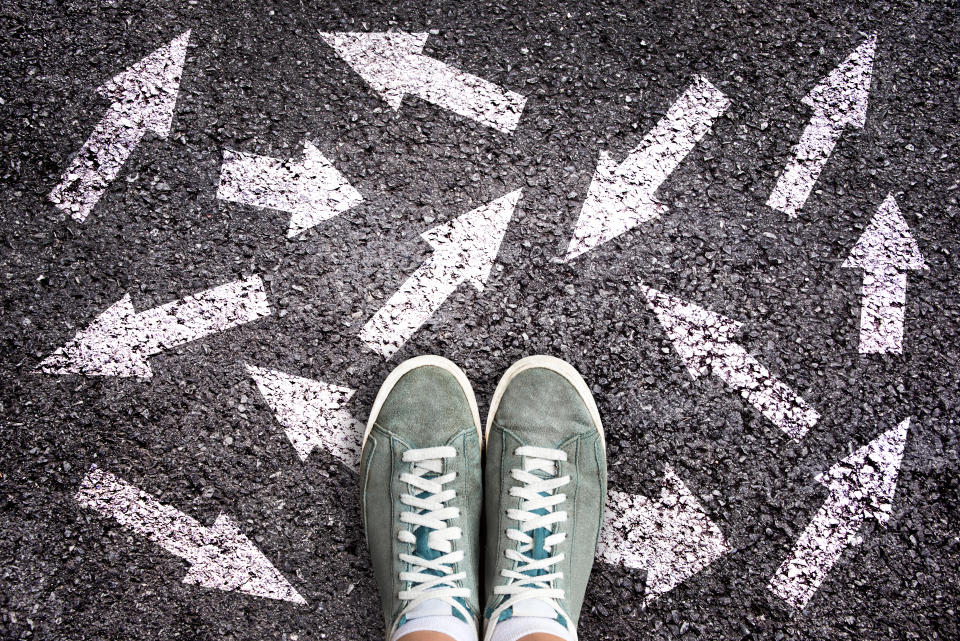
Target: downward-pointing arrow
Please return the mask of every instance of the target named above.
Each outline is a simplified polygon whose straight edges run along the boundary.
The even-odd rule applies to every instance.
[[[78,373],[107,376],[133,376],[143,379],[152,378],[152,371],[147,358],[179,345],[268,316],[271,312],[261,278],[254,276],[245,280],[232,282],[140,313],[135,312],[129,294],[101,314],[86,328],[77,333],[69,343],[52,354],[40,364],[40,371],[57,374]]]
[[[497,255],[499,247],[522,191],[517,190],[465,214],[447,224],[436,227],[421,235],[434,249],[432,256],[408,278],[387,302],[363,327],[359,336],[364,343],[388,359],[394,354],[464,281],[469,281],[482,292]]]
[[[904,330],[904,307],[906,299],[907,270],[925,269],[926,265],[893,196],[888,195],[875,216],[852,250],[842,267],[860,269],[864,271],[862,294],[859,350],[860,354],[873,353],[901,353]]]
[[[696,379],[709,372],[725,381],[730,386],[740,390],[743,397],[767,418],[792,438],[798,440],[819,421],[819,414],[803,399],[786,385],[772,376],[769,371],[743,348],[732,340],[741,328],[741,324],[697,306],[669,296],[651,288],[644,287],[646,297],[692,377]]]
[[[659,217],[667,208],[654,199],[654,193],[710,129],[713,123],[729,106],[729,100],[704,77],[698,76],[636,148],[618,165],[607,152],[601,151],[598,165],[579,216],[566,256],[568,261],[622,234],[640,224]]]
[[[281,210],[291,214],[287,236],[291,238],[319,223],[346,211],[362,202],[362,196],[310,141],[305,141],[303,158],[299,160],[286,160],[229,150],[225,150],[220,176],[217,198],[247,205]]]
[[[865,520],[871,516],[882,524],[888,521],[892,513],[892,504],[910,422],[909,418],[836,464],[827,472],[818,476],[817,481],[826,486],[830,494],[794,546],[791,556],[778,569],[768,585],[771,591],[797,609],[803,609],[817,591],[828,573],[847,547],[861,543],[859,532]]]
[[[228,516],[221,514],[211,527],[202,527],[199,522],[170,506],[162,504],[151,496],[111,474],[93,466],[83,480],[75,498],[82,505],[114,519],[123,526],[149,539],[170,553],[183,559],[192,565],[183,582],[226,591],[238,591],[255,596],[288,601],[302,605],[306,603],[303,598],[244,534]]]
[[[171,127],[190,31],[187,31],[163,48],[159,49],[115,77],[97,91],[113,102],[79,152],[71,161],[58,184],[49,195],[50,201],[81,223],[85,220],[147,131],[166,138]]]
[[[768,198],[767,205],[794,217],[802,208],[843,131],[849,126],[862,128],[865,123],[876,43],[876,34],[869,37],[801,101],[814,111],[794,151],[794,157],[781,174],[773,191]]]
[[[724,535],[717,525],[711,521],[695,497],[669,465],[665,467],[664,485],[658,500],[652,500],[644,496],[614,491],[609,492],[604,523],[598,549],[598,557],[606,562],[647,570],[647,579],[645,601],[649,603],[698,572],[724,554],[729,551]]]
[[[296,450],[301,460],[305,461],[314,448],[320,447],[334,455],[354,470],[358,468],[363,424],[354,419],[346,407],[355,390],[310,379],[288,375],[282,372],[247,365],[246,369],[255,382],[279,423],[283,426],[290,441]]]
[[[322,38],[372,87],[397,111],[405,94],[413,94],[453,112],[509,134],[517,127],[526,99],[523,95],[504,89],[479,77],[459,71],[421,53],[429,34],[398,32],[376,33],[345,32],[341,33],[321,33]]]

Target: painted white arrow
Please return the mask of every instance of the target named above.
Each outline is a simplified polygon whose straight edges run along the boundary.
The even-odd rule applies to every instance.
[[[893,196],[888,195],[873,219],[852,250],[842,267],[861,269],[864,273],[863,279],[860,326],[859,353],[901,353],[904,331],[904,308],[906,300],[907,270],[925,269],[926,265]]]
[[[623,162],[617,164],[606,151],[601,151],[599,161],[566,253],[566,262],[626,232],[640,224],[659,217],[668,209],[654,199],[654,193],[711,128],[713,123],[729,107],[730,101],[704,77],[698,76],[691,85],[669,109],[665,115]]]
[[[793,439],[798,440],[819,421],[819,413],[795,392],[776,378],[741,346],[733,342],[733,338],[740,330],[742,324],[692,304],[667,295],[648,287],[643,288],[649,303],[692,377],[696,379],[709,372],[741,392],[742,396],[762,414]]]
[[[271,311],[260,277],[254,276],[244,280],[236,281],[136,314],[129,293],[101,314],[86,328],[78,332],[70,342],[46,358],[40,365],[40,371],[57,374],[82,373],[91,375],[151,378],[153,373],[147,358],[163,351],[270,315]]]
[[[525,97],[476,76],[460,71],[421,53],[429,34],[398,32],[368,33],[358,32],[320,33],[321,37],[394,109],[398,110],[405,95],[412,94],[455,113],[509,134],[517,127],[526,101]]]
[[[644,496],[614,491],[609,491],[605,519],[598,547],[598,558],[609,563],[647,570],[645,602],[649,603],[695,574],[730,550],[722,531],[709,518],[698,501],[668,464],[659,500],[652,500]]]
[[[168,552],[187,561],[192,566],[182,582],[227,591],[238,591],[255,596],[288,601],[302,605],[307,604],[304,599],[227,515],[220,514],[211,527],[204,527],[194,519],[170,506],[162,504],[151,496],[110,473],[93,466],[83,480],[75,498],[84,507],[92,509],[119,522],[122,526],[148,538]]]
[[[305,461],[314,448],[320,447],[334,455],[354,470],[358,469],[360,454],[360,446],[364,425],[353,418],[346,406],[356,390],[310,379],[289,375],[279,371],[246,365],[247,371],[256,383],[261,393],[285,431],[301,460]]]
[[[801,210],[843,131],[849,126],[862,128],[865,124],[876,43],[876,33],[869,37],[801,101],[813,110],[811,119],[794,150],[794,156],[779,177],[774,189],[768,198],[767,205],[793,217]]]
[[[304,141],[303,159],[288,160],[229,150],[225,150],[217,194],[218,199],[258,207],[281,210],[291,214],[287,236],[291,238],[323,221],[343,213],[362,202],[362,196],[310,141]]]
[[[463,215],[451,222],[431,229],[420,236],[434,248],[432,256],[408,278],[387,302],[363,327],[359,336],[364,343],[388,359],[397,351],[464,281],[469,281],[481,292],[488,278],[510,219],[521,194],[519,189]]]
[[[888,521],[892,513],[892,504],[910,422],[909,418],[838,463],[827,472],[818,476],[816,480],[828,488],[829,496],[795,544],[791,555],[778,569],[769,583],[769,589],[796,609],[803,609],[817,591],[829,572],[848,546],[858,545],[862,540],[858,533],[866,519],[872,517],[882,524]]]
[[[190,31],[187,31],[171,42],[130,67],[99,88],[98,93],[113,101],[107,111],[81,149],[73,158],[62,176],[59,184],[50,192],[49,199],[59,208],[81,223],[85,220],[147,131],[166,138],[170,132]]]

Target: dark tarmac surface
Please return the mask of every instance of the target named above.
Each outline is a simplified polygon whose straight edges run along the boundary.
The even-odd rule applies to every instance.
[[[644,609],[644,572],[598,564],[590,581],[580,639],[960,639],[960,534],[958,424],[960,405],[960,105],[960,10],[948,3],[523,3],[209,3],[147,3],[7,2],[0,7],[0,160],[0,436],[0,636],[4,639],[381,639],[379,603],[360,527],[356,475],[319,449],[302,464],[242,365],[248,363],[355,388],[351,409],[364,418],[380,383],[395,362],[426,351],[447,355],[470,374],[483,410],[501,372],[524,354],[549,353],[571,360],[593,387],[606,426],[611,489],[657,496],[666,464],[674,467],[734,549]],[[152,357],[153,380],[37,374],[38,363],[127,292],[140,311],[252,274],[262,275],[274,315]],[[206,525],[227,512],[307,601],[305,606],[184,584],[185,562],[73,500],[81,479],[94,462]],[[731,100],[731,106],[656,194],[670,212],[568,263],[561,262],[601,149],[623,159],[697,74],[704,75]],[[807,608],[795,614],[766,584],[828,494],[814,476],[907,417],[913,417],[889,523],[865,525],[862,544],[847,549]],[[192,30],[171,136],[147,135],[84,224],[68,219],[46,197],[110,103],[95,92],[103,82],[188,29]],[[364,323],[431,252],[419,233],[519,187],[524,191],[484,293],[465,283],[388,363],[356,338]],[[502,134],[411,96],[395,113],[320,38],[317,31],[387,31],[431,31],[424,53],[528,97],[516,132]],[[791,440],[715,376],[692,379],[642,295],[644,284],[744,323],[738,342],[821,413],[820,422],[798,443]],[[308,136],[365,198],[362,204],[288,241],[286,214],[216,200],[223,148],[281,157],[298,156]],[[800,99],[873,31],[878,40],[866,125],[845,131],[798,218],[792,220],[764,204],[811,113]],[[909,273],[903,355],[858,355],[861,272],[840,266],[887,194],[894,194],[929,269]]]

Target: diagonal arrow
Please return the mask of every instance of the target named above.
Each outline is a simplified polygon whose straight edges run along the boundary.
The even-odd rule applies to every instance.
[[[40,371],[57,374],[84,373],[91,375],[151,378],[153,373],[147,358],[180,345],[268,316],[271,312],[260,276],[254,276],[244,280],[231,282],[137,314],[128,294],[101,314],[86,328],[78,332],[71,341],[48,357],[40,365]]]
[[[925,262],[892,194],[887,197],[843,264],[847,268],[857,268],[864,271],[861,310],[859,350],[860,354],[875,353],[902,353],[904,326],[904,307],[906,300],[907,270],[926,269]]]
[[[729,100],[704,77],[698,76],[691,85],[669,109],[666,114],[619,166],[606,151],[601,151],[598,165],[591,183],[566,254],[566,262],[626,232],[640,224],[659,217],[667,208],[655,200],[654,193],[711,128],[713,123],[729,106]]]
[[[188,31],[127,69],[99,88],[98,93],[114,101],[79,151],[73,158],[62,176],[59,184],[50,192],[49,199],[59,208],[81,223],[85,220],[148,130],[162,137],[167,137],[171,127],[190,31]]]
[[[81,506],[92,509],[119,522],[122,526],[148,538],[168,552],[187,561],[192,566],[182,582],[227,591],[238,591],[255,596],[288,601],[302,605],[307,604],[303,598],[227,515],[220,514],[211,527],[204,527],[194,519],[170,506],[162,504],[153,497],[113,475],[93,466],[84,478],[75,498]]]
[[[811,119],[794,150],[794,156],[779,177],[774,189],[768,198],[767,205],[793,217],[801,210],[843,131],[850,126],[862,129],[865,123],[877,37],[873,33],[801,101],[813,110]]]
[[[259,390],[285,431],[301,460],[305,461],[314,448],[319,447],[328,451],[356,471],[359,464],[361,436],[363,432],[363,424],[355,419],[345,407],[354,394],[355,390],[310,379],[293,376],[278,371],[246,365],[247,371],[257,384]]]
[[[645,601],[649,603],[695,574],[730,550],[722,532],[709,518],[696,498],[668,464],[665,468],[665,478],[660,497],[655,501],[644,496],[613,491],[609,492],[605,517],[598,548],[598,558],[607,562],[647,570],[647,577]]]
[[[422,236],[434,249],[432,256],[408,278],[387,302],[363,327],[359,336],[370,348],[389,358],[397,351],[464,281],[469,281],[481,292],[488,278],[510,219],[522,192],[517,190],[467,213],[451,222],[426,231]]]
[[[769,371],[743,348],[732,340],[741,328],[741,324],[692,304],[667,295],[648,287],[643,287],[647,300],[694,380],[709,372],[741,392],[742,396],[768,419],[793,439],[798,440],[819,421],[819,414],[803,399],[786,385],[772,376]]]
[[[421,53],[429,34],[398,32],[370,33],[355,32],[321,33],[321,37],[394,109],[398,110],[405,95],[412,94],[455,113],[506,133],[512,132],[518,125],[526,100],[524,96],[504,89],[479,77],[460,71]]]
[[[830,490],[828,497],[795,544],[790,557],[781,564],[769,583],[769,589],[796,609],[803,609],[817,591],[831,569],[841,556],[846,548],[861,543],[859,532],[866,519],[872,517],[882,524],[888,521],[892,513],[892,504],[910,422],[909,418],[841,461],[816,479]]]
[[[225,149],[217,194],[218,199],[253,206],[280,210],[291,214],[287,236],[291,238],[321,222],[346,211],[362,202],[362,196],[310,141],[304,141],[303,159],[286,160]]]

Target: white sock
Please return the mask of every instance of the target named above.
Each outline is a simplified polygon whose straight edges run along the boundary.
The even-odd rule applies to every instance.
[[[558,621],[556,611],[546,603],[538,600],[528,600],[517,604],[513,608],[513,613],[510,618],[495,624],[490,641],[516,641],[530,634],[544,633],[556,636],[567,641],[572,641],[576,636]]]
[[[449,605],[437,599],[432,599],[421,604],[407,614],[406,621],[390,636],[390,641],[398,641],[404,636],[414,632],[429,631],[438,632],[450,636],[456,641],[478,641],[478,631],[474,621],[466,622],[453,614]]]

